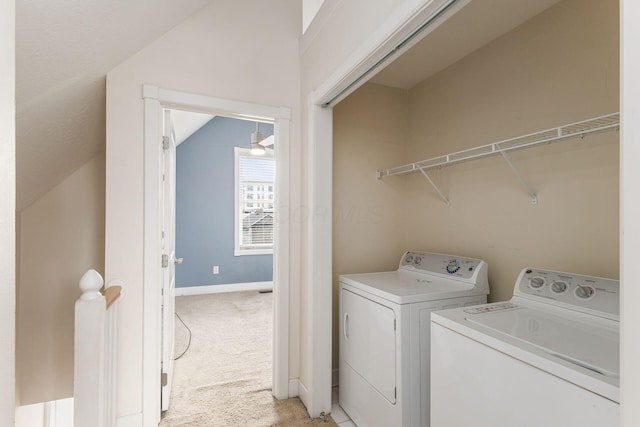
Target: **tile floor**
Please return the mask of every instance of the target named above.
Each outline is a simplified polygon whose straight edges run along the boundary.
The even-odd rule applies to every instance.
[[[339,394],[339,390],[337,386],[332,388],[332,403],[331,416],[335,422],[340,427],[357,427],[355,423],[351,420],[349,416],[339,405],[338,400]]]

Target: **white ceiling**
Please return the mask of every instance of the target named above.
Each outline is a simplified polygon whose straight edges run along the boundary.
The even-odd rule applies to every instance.
[[[202,113],[179,110],[171,110],[171,119],[176,141],[176,145],[179,145],[197,131],[215,116]]]
[[[467,5],[418,43],[372,78],[370,82],[403,89],[409,89],[434,74],[446,68],[462,58],[531,18],[559,1],[560,0],[473,0]]]
[[[95,155],[104,150],[105,136],[105,76],[107,72],[213,0],[16,0],[16,91],[17,153],[17,209],[23,209]]]

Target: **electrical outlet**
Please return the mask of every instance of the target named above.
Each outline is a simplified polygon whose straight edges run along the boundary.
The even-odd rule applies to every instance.
[[[219,266],[213,266],[213,273],[214,275],[219,274]]]

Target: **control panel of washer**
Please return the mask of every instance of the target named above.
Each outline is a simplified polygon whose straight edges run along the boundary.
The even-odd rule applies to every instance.
[[[515,294],[524,297],[541,299],[554,302],[558,305],[566,306],[575,310],[589,312],[599,312],[615,316],[619,316],[619,281],[570,273],[566,273],[546,270],[526,268],[520,273],[516,286]]]
[[[427,272],[438,273],[459,278],[470,279],[483,261],[482,260],[449,255],[425,252],[417,252],[409,251],[404,254],[400,263],[400,267],[415,269]]]

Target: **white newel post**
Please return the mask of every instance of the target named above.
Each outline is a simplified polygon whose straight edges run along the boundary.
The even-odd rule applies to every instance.
[[[74,427],[104,427],[103,386],[104,379],[102,366],[104,366],[104,355],[106,308],[105,297],[99,292],[104,283],[102,277],[94,270],[89,270],[82,277],[79,285],[83,293],[75,305],[75,333],[74,358]]]
[[[115,367],[112,353],[114,341],[112,331],[115,321],[115,307],[109,309],[107,299],[101,292],[104,282],[99,273],[94,270],[89,270],[82,277],[79,284],[83,294],[76,302],[75,307],[74,378],[74,427],[111,427],[113,423],[112,413],[115,413],[113,405],[113,371]]]

